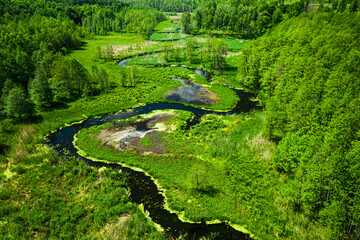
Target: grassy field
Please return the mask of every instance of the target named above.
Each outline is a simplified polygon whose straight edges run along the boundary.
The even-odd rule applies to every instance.
[[[73,57],[75,56],[78,61],[85,65],[89,65],[93,64],[93,61],[97,59],[97,50],[99,47],[102,48],[109,46],[113,47],[115,52],[125,49],[129,49],[130,47],[134,48],[138,45],[142,45],[146,43],[146,41],[141,35],[135,34],[123,33],[125,34],[119,33],[111,33],[111,32],[106,35],[97,35],[89,39],[84,39],[84,44],[80,50],[76,50],[67,55],[69,57]]]
[[[0,174],[1,185],[0,192],[0,233],[1,239],[115,239],[165,239],[162,233],[158,231],[136,205],[129,202],[129,195],[125,182],[126,176],[120,172],[109,169],[96,169],[86,166],[84,162],[70,156],[66,157],[60,157],[53,151],[42,143],[42,136],[32,125],[23,125],[15,135],[16,143],[5,161],[0,161],[1,169],[5,164],[4,174]]]
[[[149,55],[141,56],[134,58],[127,63],[130,66],[147,66],[151,67],[156,66],[163,66],[167,64],[163,56],[165,54],[161,53],[156,53]]]
[[[203,117],[201,123],[193,127],[188,131],[181,129],[169,133],[163,137],[168,155],[159,156],[143,155],[127,152],[116,152],[109,148],[99,148],[99,141],[94,136],[100,133],[101,126],[82,131],[77,135],[76,146],[90,156],[113,162],[121,162],[131,166],[141,168],[158,180],[162,187],[166,189],[167,204],[170,209],[182,214],[183,218],[192,221],[210,221],[216,219],[227,221],[248,230],[260,239],[272,239],[272,236],[291,236],[298,239],[319,239],[323,237],[321,232],[315,233],[314,228],[304,216],[292,213],[289,202],[283,197],[281,189],[286,189],[286,184],[291,184],[291,180],[282,175],[272,167],[271,157],[274,144],[267,140],[261,133],[263,117],[261,113],[254,113],[249,115],[217,116],[210,115]]]
[[[243,39],[237,39],[221,38],[217,38],[220,40],[224,41],[224,43],[228,45],[228,49],[231,51],[238,51],[242,49],[247,44],[249,40]],[[199,46],[205,46],[206,44],[206,39],[210,37],[208,36],[202,35],[204,36],[199,36],[193,37]]]
[[[161,22],[155,27],[155,31],[161,33],[175,33],[179,31],[180,27],[179,25],[172,23],[175,21],[171,19],[169,19],[169,20]]]
[[[155,41],[171,41],[184,39],[191,36],[192,35],[189,35],[181,33],[155,33],[151,35],[150,40]]]
[[[131,56],[145,53],[150,52],[155,52],[160,50],[164,47],[161,43],[149,41],[146,41],[143,36],[138,34],[120,33],[111,33],[111,32],[106,35],[99,35],[95,36],[91,39],[85,39],[84,44],[80,50],[76,50],[65,56],[69,58],[74,58],[84,65],[85,67],[89,68],[93,65],[101,66],[105,66],[111,69],[116,67],[116,60],[111,60],[105,61],[102,57],[100,60],[98,51],[99,49],[104,50],[108,47],[111,47],[113,51],[113,59],[122,59]]]
[[[136,83],[131,86],[127,82],[126,86],[122,86],[120,73],[123,72],[127,78],[130,74],[130,69],[118,66],[116,60],[106,62],[102,59],[95,58],[97,48],[107,47],[110,44],[119,48],[123,48],[143,43],[144,47],[138,51],[147,51],[151,52],[159,48],[158,44],[146,43],[139,35],[127,34],[110,34],[107,36],[100,36],[92,39],[81,49],[73,52],[65,57],[78,60],[87,68],[91,70],[91,66],[95,65],[100,68],[104,68],[108,72],[111,88],[110,90],[99,95],[80,99],[74,102],[69,103],[55,110],[41,113],[42,123],[37,126],[43,134],[57,129],[67,123],[76,122],[88,117],[118,111],[139,105],[154,102],[164,101],[165,93],[174,88],[180,86],[180,83],[171,79],[171,77],[175,77],[186,78],[204,85],[207,84],[206,79],[189,70],[178,68],[144,68],[138,67],[136,70],[137,79]],[[224,111],[230,109],[235,105],[237,98],[232,91],[220,86],[211,86],[213,91],[220,96],[220,101],[216,105],[205,108]],[[136,65],[140,65],[139,61],[143,61],[145,66],[151,63],[157,64],[162,58],[156,55],[145,57],[139,57],[129,62],[129,66],[134,61]],[[135,55],[139,52],[134,48],[131,53]]]

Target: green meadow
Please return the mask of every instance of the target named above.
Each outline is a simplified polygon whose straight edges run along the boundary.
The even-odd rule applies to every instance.
[[[180,27],[179,25],[174,23],[174,20],[169,19],[169,20],[164,21],[159,23],[155,28],[155,31],[159,33],[175,33],[179,31]]]
[[[190,35],[185,34],[181,33],[155,33],[151,35],[150,40],[155,41],[171,41],[184,39],[190,36]]]
[[[270,235],[281,235],[283,231],[282,226],[287,225],[287,231],[291,231],[297,238],[312,238],[321,237],[321,233],[314,233],[312,228],[314,228],[304,216],[291,213],[291,207],[284,196],[281,187],[292,183],[289,179],[275,170],[271,163],[271,158],[275,145],[264,137],[260,131],[264,120],[260,111],[246,115],[219,116],[209,115],[204,116],[200,123],[188,130],[178,128],[173,132],[169,132],[161,138],[166,151],[165,155],[143,155],[131,152],[123,152],[115,151],[110,147],[99,147],[101,141],[96,138],[101,129],[107,129],[109,124],[82,130],[77,134],[75,145],[86,156],[111,162],[122,163],[135,168],[141,168],[155,178],[165,191],[167,208],[179,214],[183,220],[193,222],[218,220],[230,222],[234,227],[245,229],[261,239],[266,239]],[[298,226],[308,225],[308,232],[303,232]],[[148,144],[148,140],[143,140],[144,144]]]
[[[87,117],[105,114],[131,108],[135,106],[155,102],[164,101],[165,94],[175,87],[182,86],[179,82],[172,80],[171,77],[186,78],[204,85],[208,84],[205,79],[189,70],[178,68],[144,68],[140,66],[136,68],[136,83],[129,83],[130,69],[118,66],[117,64],[120,58],[115,52],[112,60],[105,60],[97,57],[98,49],[104,49],[109,46],[120,49],[125,53],[124,49],[129,49],[126,54],[129,56],[135,56],[144,52],[152,52],[161,50],[161,44],[149,42],[145,41],[140,35],[132,34],[111,33],[105,36],[97,36],[89,40],[85,39],[86,43],[81,49],[72,52],[65,57],[69,59],[76,59],[88,69],[95,65],[106,70],[109,76],[110,87],[107,91],[97,95],[79,99],[73,102],[66,103],[63,107],[55,110],[41,113],[43,123],[38,126],[43,134],[57,129],[67,123],[76,122],[80,121]],[[236,95],[230,90],[219,85],[208,85],[211,91],[215,92],[220,98],[219,102],[212,106],[200,106],[198,107],[222,111],[231,109],[236,103],[238,99]],[[138,61],[144,61],[145,65],[157,64],[156,61],[160,61],[157,54],[147,57],[139,57],[129,62],[129,66],[133,61],[138,65],[143,65]]]

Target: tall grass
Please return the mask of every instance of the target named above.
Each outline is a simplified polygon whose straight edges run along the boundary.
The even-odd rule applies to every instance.
[[[168,20],[161,22],[155,27],[155,31],[161,33],[174,33],[178,32],[178,31],[180,27],[179,25],[173,23],[174,20],[168,19],[170,20]]]
[[[159,156],[145,156],[128,152],[116,152],[111,149],[98,147],[99,141],[90,137],[98,127],[80,132],[76,143],[79,148],[95,158],[124,163],[128,165],[141,168],[158,180],[162,187],[166,189],[167,204],[173,211],[182,212],[184,218],[193,221],[208,221],[216,219],[227,221],[244,227],[261,239],[271,239],[275,236],[282,238],[293,238],[300,239],[304,236],[315,239],[324,237],[327,230],[316,232],[318,227],[310,224],[310,220],[301,215],[293,213],[287,198],[282,191],[293,181],[282,175],[273,168],[270,159],[275,145],[264,137],[261,132],[263,117],[261,113],[255,112],[248,115],[240,115],[225,116],[207,115],[203,117],[201,122],[193,127],[188,131],[180,128],[164,137],[169,155]],[[304,235],[304,231],[309,233]]]
[[[181,33],[155,33],[151,35],[150,40],[155,41],[172,41],[184,39],[190,36],[190,35],[185,34]]]
[[[74,158],[64,158],[60,157],[48,147],[38,143],[37,132],[33,126],[23,126],[16,136],[18,142],[9,158],[13,159],[8,166],[6,178],[2,179],[0,193],[0,239],[64,238],[71,239],[96,239],[114,236],[121,236],[125,239],[165,239],[164,235],[155,228],[137,206],[129,202],[127,190],[125,183],[125,176],[120,172],[108,169],[93,169],[86,166],[84,162]],[[127,216],[128,220],[123,222],[119,228],[110,228],[119,216]]]

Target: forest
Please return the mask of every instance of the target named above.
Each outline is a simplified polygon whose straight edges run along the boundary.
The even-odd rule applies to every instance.
[[[273,158],[275,167],[294,178],[294,185],[290,190],[295,208],[299,211],[303,211],[319,221],[332,226],[334,232],[340,233],[346,231],[350,233],[358,227],[359,206],[358,201],[359,191],[357,187],[359,168],[359,103],[360,99],[359,44],[359,15],[326,13],[301,15],[298,19],[290,20],[279,25],[269,34],[261,37],[246,48],[239,64],[239,77],[246,87],[259,93],[266,104],[264,130],[268,137],[279,143]]]
[[[226,1],[182,0],[47,0],[0,0],[0,237],[4,239],[249,239],[360,239],[360,229],[360,114],[360,0],[269,0],[230,0]],[[155,183],[155,192],[164,198],[161,203],[152,193],[139,200],[135,194],[150,188]],[[162,220],[160,214],[175,214],[177,220]],[[192,230],[205,223],[207,232]],[[142,172],[150,180],[135,179]]]

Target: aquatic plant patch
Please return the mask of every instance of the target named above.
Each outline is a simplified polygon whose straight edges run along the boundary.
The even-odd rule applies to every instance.
[[[184,39],[192,35],[189,35],[181,33],[155,33],[151,35],[150,40],[155,41],[172,41],[177,40]]]

